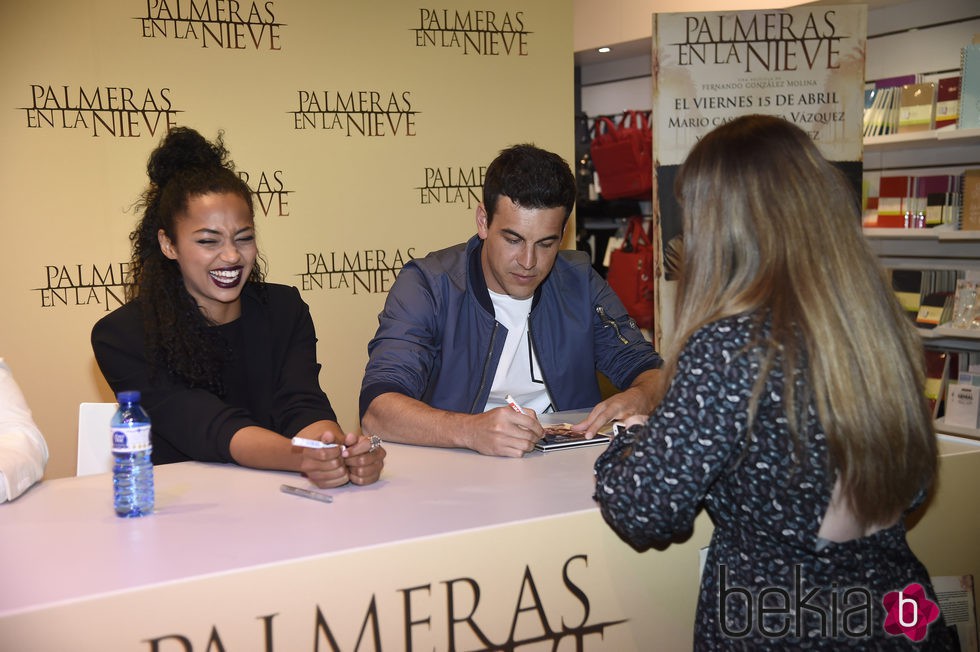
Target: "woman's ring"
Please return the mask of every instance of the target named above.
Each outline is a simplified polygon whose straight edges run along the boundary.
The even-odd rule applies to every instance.
[[[370,447],[368,452],[373,452],[379,448],[382,444],[382,439],[375,435],[370,436]]]

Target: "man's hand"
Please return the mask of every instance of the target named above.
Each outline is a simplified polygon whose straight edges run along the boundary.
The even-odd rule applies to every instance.
[[[521,414],[509,407],[499,407],[483,413],[466,416],[465,433],[466,447],[486,455],[513,457],[520,457],[533,450],[535,443],[543,437],[544,431],[533,410],[525,408],[526,414]]]
[[[625,420],[636,415],[643,415],[642,420],[646,421],[646,417],[655,407],[655,398],[659,389],[660,370],[650,370],[639,375],[631,387],[601,402],[594,407],[586,419],[572,426],[572,431],[584,433],[587,438],[593,438],[601,427],[613,420]]]
[[[376,435],[387,441],[416,445],[437,446],[449,448],[467,448],[486,455],[520,457],[534,449],[534,445],[543,435],[543,429],[532,410],[525,408],[526,414],[522,414],[509,407],[500,407],[477,415],[433,408],[422,402],[394,392],[389,392],[376,397],[370,405],[361,420],[362,431],[368,435]]]

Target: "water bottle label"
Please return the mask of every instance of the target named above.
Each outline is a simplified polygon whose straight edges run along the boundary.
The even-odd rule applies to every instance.
[[[150,439],[150,434],[151,428],[148,424],[144,426],[136,426],[125,428],[112,428],[112,448],[113,452],[137,452],[149,450],[151,446]]]

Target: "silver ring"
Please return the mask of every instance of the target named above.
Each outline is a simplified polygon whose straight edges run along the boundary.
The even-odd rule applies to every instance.
[[[383,443],[381,438],[373,434],[370,438],[370,447],[368,452],[373,452],[379,448]]]

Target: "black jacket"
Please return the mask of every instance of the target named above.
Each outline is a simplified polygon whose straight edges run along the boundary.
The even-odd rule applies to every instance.
[[[336,420],[336,416],[319,384],[320,366],[317,362],[315,328],[308,308],[295,287],[266,283],[262,292],[249,283],[242,291],[242,316],[234,322],[218,327],[229,342],[233,356],[224,369],[225,394],[223,398],[203,389],[192,389],[164,373],[152,374],[145,350],[142,315],[139,299],[122,306],[97,322],[92,330],[92,345],[98,365],[113,391],[139,390],[152,423],[153,463],[158,464],[192,460],[212,462],[233,462],[230,452],[230,440],[238,430],[247,426],[260,426],[290,437],[309,424],[319,420]]]

